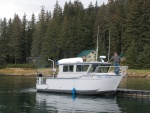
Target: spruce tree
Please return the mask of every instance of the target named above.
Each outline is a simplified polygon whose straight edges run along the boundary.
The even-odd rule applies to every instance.
[[[44,36],[45,38],[46,26],[45,21],[46,19],[45,10],[43,6],[42,7],[41,11],[39,15],[39,19],[37,23],[36,24],[35,30],[33,36],[32,48],[31,52],[31,56],[34,57],[41,57],[42,56],[41,53],[42,45],[41,47],[43,40]]]
[[[142,54],[144,50],[145,45],[149,44],[150,43],[149,40],[149,23],[150,14],[149,13],[150,9],[148,8],[147,3],[149,3],[150,2],[146,0],[142,1],[138,0],[139,1],[133,1],[130,8],[131,8],[130,13],[128,15],[126,27],[127,27],[126,30],[125,34],[124,47],[125,51],[126,49],[130,49],[132,47],[131,42],[134,42],[136,46],[135,45],[136,54],[135,58],[129,59],[129,62],[135,59],[136,59],[135,63],[137,64],[135,66],[133,63],[135,69],[136,68],[140,68],[141,64],[139,61],[140,59],[140,54]],[[130,53],[129,54],[127,50],[127,54],[131,55],[133,53]]]
[[[21,21],[18,15],[16,14],[15,13],[14,18],[12,22],[12,29],[11,33],[10,40],[11,43],[9,44],[10,48],[12,51],[10,52],[12,52],[10,56],[11,57],[12,57],[14,63],[17,64],[22,62],[22,49],[23,51],[22,42],[23,44],[22,40],[23,42],[22,37],[22,30]]]
[[[138,63],[139,61],[138,65],[139,64],[138,68],[143,69],[150,69],[150,59],[149,61],[150,55],[150,48],[149,44],[145,44],[144,49],[143,47],[143,52],[140,53],[139,58],[139,59]]]
[[[32,14],[31,21],[28,22],[27,30],[27,34],[26,45],[27,49],[26,47],[26,55],[28,58],[31,57],[31,50],[33,38],[33,35],[35,31],[36,23],[35,24],[36,21],[35,16],[36,15]]]
[[[7,21],[5,17],[4,20],[0,21],[0,65],[5,66],[6,66],[6,65],[8,58],[8,42],[9,40],[7,34]]]
[[[22,36],[21,34],[22,42],[21,40],[22,44],[21,42],[22,54],[22,63],[25,62],[26,62],[28,50],[28,44],[27,46],[28,41],[27,43],[28,39],[27,32],[27,23],[26,14],[24,14],[22,22]]]
[[[97,36],[99,41],[98,42],[99,46],[98,44],[99,48],[99,52],[98,50],[99,55],[106,55],[107,53],[107,49],[106,49],[108,45],[108,40],[105,38],[107,38],[106,34],[108,31],[109,30],[105,27],[107,27],[106,23],[107,21],[107,17],[108,19],[106,12],[106,6],[103,4],[104,5],[100,6],[99,10],[98,10],[94,26],[94,32],[93,30],[94,34],[94,39],[96,39],[92,41],[94,41],[94,45],[96,46],[96,42]],[[98,32],[98,27],[99,29],[99,35]]]

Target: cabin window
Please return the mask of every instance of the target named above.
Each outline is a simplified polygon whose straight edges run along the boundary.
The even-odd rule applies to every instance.
[[[94,72],[98,65],[99,64],[93,64],[90,69],[90,72]]]
[[[67,66],[63,66],[63,72],[73,72],[73,65],[65,65]]]
[[[107,73],[110,67],[105,65],[106,66],[100,66],[94,71],[97,73]]]
[[[107,73],[109,68],[109,66],[107,65],[103,65],[93,64],[90,68],[89,72],[90,70],[90,72],[103,73]]]
[[[88,69],[89,65],[77,65],[76,68],[76,72],[86,72]]]

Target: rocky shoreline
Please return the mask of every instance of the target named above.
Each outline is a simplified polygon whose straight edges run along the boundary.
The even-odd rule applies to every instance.
[[[127,77],[132,78],[150,78],[150,73],[147,74],[147,73],[138,74],[140,73],[134,73],[128,72],[127,75]]]

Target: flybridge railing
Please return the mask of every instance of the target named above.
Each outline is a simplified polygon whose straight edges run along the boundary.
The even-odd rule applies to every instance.
[[[95,69],[95,73],[114,73],[118,75],[121,75],[126,76],[127,72],[126,74],[128,67],[129,66],[99,66]]]

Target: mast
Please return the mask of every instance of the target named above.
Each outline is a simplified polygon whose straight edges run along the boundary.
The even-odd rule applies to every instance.
[[[109,61],[110,49],[110,28],[109,31],[109,44],[108,55],[108,61]]]
[[[98,48],[98,42],[99,30],[99,25],[98,27],[97,38],[97,42],[96,55],[96,60],[97,62],[98,54],[98,50],[99,46]]]

